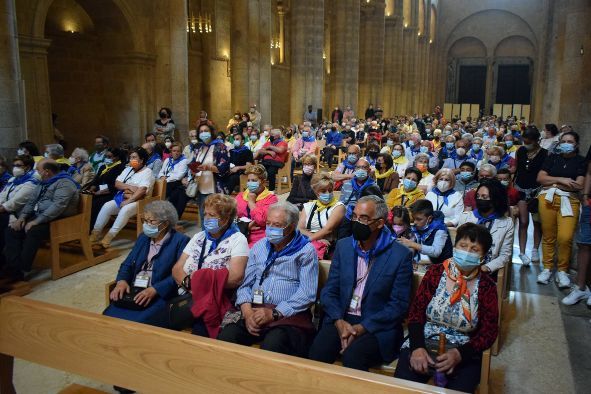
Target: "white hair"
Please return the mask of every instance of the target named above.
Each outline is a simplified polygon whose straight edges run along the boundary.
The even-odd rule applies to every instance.
[[[292,224],[297,224],[299,220],[299,214],[300,214],[299,210],[295,205],[291,203],[286,201],[281,201],[283,202],[278,202],[274,204],[269,207],[268,212],[277,210],[281,210],[285,213],[286,217],[287,225],[288,226]]]
[[[150,213],[158,220],[165,221],[169,223],[170,228],[174,228],[178,221],[178,215],[176,210],[172,204],[169,201],[157,200],[146,205],[144,209],[144,213]]]
[[[86,162],[89,160],[89,155],[87,151],[84,149],[79,147],[74,149],[71,155],[72,157],[79,158],[83,161]]]

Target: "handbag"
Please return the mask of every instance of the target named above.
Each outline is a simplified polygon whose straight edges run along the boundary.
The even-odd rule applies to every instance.
[[[129,293],[125,292],[123,296],[119,300],[111,302],[114,306],[125,309],[137,311],[142,311],[146,309],[151,305],[151,301],[146,305],[140,305],[135,302],[134,299],[136,295],[146,289],[139,287],[131,287]]]
[[[191,198],[195,198],[197,194],[198,190],[198,187],[197,183],[193,177],[191,177],[185,191],[187,197]]]
[[[238,220],[237,222],[237,226],[240,232],[246,237],[248,237],[249,233],[249,227],[250,221],[244,221]],[[251,217],[250,212],[250,208],[247,204],[246,208],[247,214],[247,216],[250,220]]]

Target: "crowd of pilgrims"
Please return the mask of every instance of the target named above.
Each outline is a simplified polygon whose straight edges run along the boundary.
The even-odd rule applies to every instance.
[[[514,118],[444,119],[438,106],[430,115],[385,118],[380,107],[369,106],[360,120],[350,108],[335,108],[329,120],[318,121],[310,105],[301,124],[282,128],[263,124],[255,104],[245,113],[236,112],[226,125],[216,126],[203,110],[194,128],[178,140],[170,108],[160,108],[158,119],[141,146],[112,145],[107,136],[97,135],[92,153],[78,146],[66,158],[63,146],[57,143],[38,148],[33,141],[21,142],[11,162],[0,158],[0,289],[7,290],[12,283],[29,279],[37,251],[50,237],[50,222],[78,213],[80,193],[92,196],[89,236],[93,243],[106,249],[138,210],[138,201],[151,195],[156,181],[166,182],[166,200],[151,202],[141,213],[142,231],[119,270],[105,315],[178,330],[190,328],[194,334],[246,345],[258,343],[264,349],[330,363],[340,358],[344,366],[363,370],[398,359],[395,376],[425,383],[436,372],[446,374],[446,387],[473,393],[479,382],[482,353],[493,344],[498,332],[496,273],[512,260],[515,228],[518,233],[519,258],[524,266],[543,263],[537,282],[546,286],[554,276],[557,286],[571,291],[561,302],[569,306],[586,299],[591,306],[586,276],[591,242],[589,195],[591,188],[590,153],[582,157],[579,136],[571,127],[547,124],[542,128]],[[200,230],[190,239],[179,221],[189,202],[198,207]],[[574,238],[578,245],[578,275],[573,286],[569,274]],[[330,272],[319,290],[319,260],[329,260]],[[413,274],[424,275],[414,298],[410,298]],[[288,197],[276,195],[275,188],[291,179]],[[446,353],[438,355],[438,337],[442,332],[447,337]],[[534,225],[531,252],[526,251],[530,221]],[[181,300],[192,300],[190,311],[180,309]]]

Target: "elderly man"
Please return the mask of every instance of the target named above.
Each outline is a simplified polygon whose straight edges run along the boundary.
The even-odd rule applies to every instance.
[[[322,326],[311,347],[309,355],[310,359],[332,364],[340,353],[345,367],[368,371],[370,367],[395,360],[403,338],[402,322],[409,304],[412,275],[412,254],[407,248],[396,242],[386,224],[388,219],[388,208],[383,200],[376,196],[366,196],[359,199],[352,216],[353,236],[338,241],[331,265],[328,280],[321,293],[321,300],[325,315]]]
[[[374,195],[383,200],[383,195],[379,187],[370,175],[372,170],[369,163],[365,158],[361,158],[356,163],[353,178],[343,184],[340,200],[346,207],[346,215],[338,231],[338,239],[350,236],[352,231],[351,224],[351,217],[358,200],[363,196]]]
[[[43,241],[49,238],[50,222],[61,217],[71,216],[77,213],[79,196],[78,190],[79,186],[69,175],[61,170],[59,164],[49,159],[44,159],[38,163],[37,170],[41,177],[41,181],[33,192],[34,197],[29,200],[19,214],[18,219],[10,224],[6,236],[6,245],[4,253],[6,258],[6,265],[0,273],[0,277],[5,279],[9,282],[15,282],[24,279],[24,273],[30,271],[37,251]]]
[[[361,156],[361,148],[357,145],[350,145],[347,149],[347,154],[345,158],[341,164],[339,164],[334,172],[332,172],[332,178],[335,182],[335,189],[339,191],[342,186],[343,182],[350,180],[354,177],[355,166],[357,162]]]
[[[109,146],[109,142],[108,138],[102,135],[97,135],[95,138],[95,151],[90,155],[89,160],[93,168],[93,171],[96,173],[101,165],[103,164],[107,150]]]
[[[419,133],[413,132],[405,143],[405,154],[408,161],[411,166],[414,162],[416,155],[420,153],[420,150],[422,139]]]
[[[305,356],[313,329],[309,309],[315,300],[318,282],[318,262],[315,250],[308,238],[297,230],[299,211],[295,205],[287,202],[279,202],[269,208],[266,223],[266,237],[257,242],[251,249],[243,283],[238,290],[236,304],[241,309],[242,317],[238,322],[227,325],[217,337],[221,340],[249,346],[260,341],[262,349],[292,355]]]
[[[336,154],[343,144],[343,134],[338,131],[338,124],[333,123],[330,130],[325,135],[326,144],[324,150],[324,157],[329,169],[332,167],[334,155]]]
[[[284,166],[289,154],[287,143],[283,140],[281,130],[279,129],[272,129],[270,133],[269,139],[256,153],[254,158],[260,160],[267,171],[268,174],[269,190],[274,192],[276,184],[276,176],[279,170]]]
[[[45,146],[45,150],[44,157],[52,160],[58,163],[61,170],[66,171],[70,168],[70,163],[68,159],[64,157],[64,149],[62,145],[58,144],[49,144]]]

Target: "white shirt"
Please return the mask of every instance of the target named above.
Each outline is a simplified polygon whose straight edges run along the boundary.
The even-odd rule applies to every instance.
[[[207,240],[205,235],[205,231],[201,231],[192,237],[192,238],[186,246],[183,252],[189,256],[186,261],[183,268],[185,273],[189,275],[198,270],[199,259],[204,241],[206,242],[205,247],[204,260],[201,268],[208,268],[216,270],[225,268],[229,268],[231,259],[235,257],[241,257],[249,255],[248,241],[242,233],[238,232],[223,240],[214,251],[210,251],[212,242]]]
[[[133,168],[127,166],[117,178],[116,180],[120,182],[124,183],[128,185],[140,187],[146,187],[147,189],[146,195],[151,196],[154,183],[155,182],[152,171],[149,167],[144,167],[138,172],[134,172]]]
[[[310,227],[309,231],[313,233],[317,232],[326,226],[328,220],[332,214],[335,209],[340,206],[345,206],[342,202],[338,201],[336,204],[328,209],[321,212],[315,211],[310,223]],[[303,209],[305,213],[306,217],[306,226],[308,224],[312,210],[316,203],[315,201],[311,201],[303,204]]]
[[[434,210],[438,210],[442,212],[445,217],[445,223],[452,223],[454,227],[457,226],[458,221],[460,216],[464,210],[464,205],[462,193],[456,191],[448,196],[448,205],[444,205],[444,197],[436,195],[434,192],[431,191],[426,194],[426,199],[432,203]]]
[[[434,175],[429,173],[429,175],[425,176],[422,177],[420,182],[419,182],[418,186],[424,186],[427,188],[427,192],[428,192],[434,187],[433,183]]]
[[[35,191],[37,185],[32,182],[26,182],[17,186],[13,185],[7,184],[0,194],[0,204],[10,215],[9,220],[11,223],[16,220],[16,216],[20,211],[34,196],[33,192]],[[8,181],[13,181],[14,177]]]
[[[158,177],[166,177],[166,181],[169,182],[179,181],[186,175],[188,162],[186,158],[184,158],[174,165],[174,168],[172,165],[172,157],[170,157],[165,160],[159,173]]]

